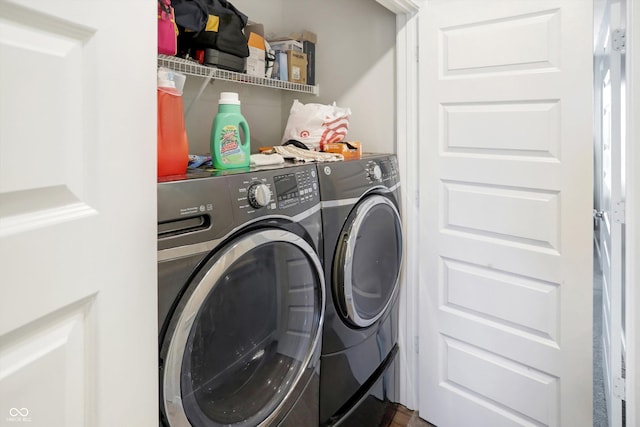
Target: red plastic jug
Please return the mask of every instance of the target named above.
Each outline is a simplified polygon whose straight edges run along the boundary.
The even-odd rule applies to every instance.
[[[187,135],[184,120],[183,102],[181,94],[175,87],[165,87],[161,86],[157,88],[158,98],[158,133],[157,137],[158,149],[157,156],[158,168],[157,166],[158,177],[186,174],[189,158],[189,149]]]

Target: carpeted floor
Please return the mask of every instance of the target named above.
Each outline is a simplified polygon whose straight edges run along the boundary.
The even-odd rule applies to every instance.
[[[608,427],[608,420],[605,396],[602,351],[602,293],[603,284],[602,273],[594,247],[593,272],[593,427]]]

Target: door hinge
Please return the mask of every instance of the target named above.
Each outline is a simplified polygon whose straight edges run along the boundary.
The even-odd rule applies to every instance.
[[[620,201],[615,204],[612,210],[612,217],[613,221],[617,223],[624,224],[625,222],[625,203],[624,201]]]
[[[624,53],[626,48],[626,29],[617,29],[612,32],[612,46],[614,50],[619,52]]]
[[[625,400],[625,380],[624,378],[616,377],[613,382],[613,393],[614,397],[621,400]]]
[[[419,354],[419,336],[414,336],[414,343],[415,353],[418,354]]]

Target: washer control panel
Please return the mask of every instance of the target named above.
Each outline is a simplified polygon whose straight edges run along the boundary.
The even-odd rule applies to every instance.
[[[319,202],[319,188],[316,169],[315,165],[302,165],[270,170],[245,173],[236,177],[229,177],[230,191],[234,198],[237,210],[241,216],[258,216],[272,214],[294,215],[312,207]]]
[[[277,207],[282,209],[300,203],[312,202],[314,199],[318,200],[318,186],[316,168],[306,168],[302,170],[293,171],[274,176]]]

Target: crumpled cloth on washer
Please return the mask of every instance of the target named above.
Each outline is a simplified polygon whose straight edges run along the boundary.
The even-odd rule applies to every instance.
[[[285,161],[283,156],[277,153],[269,154],[259,154],[250,154],[250,166],[258,166],[275,165],[284,163]]]
[[[340,161],[344,160],[344,156],[341,154],[324,152],[320,152],[303,149],[296,147],[293,145],[288,145],[284,146],[273,146],[274,151],[287,159],[293,159],[297,161],[310,162],[327,162]]]

